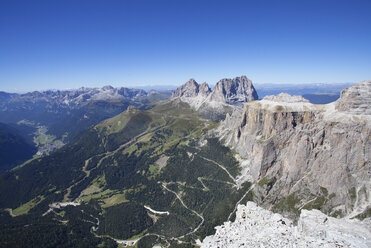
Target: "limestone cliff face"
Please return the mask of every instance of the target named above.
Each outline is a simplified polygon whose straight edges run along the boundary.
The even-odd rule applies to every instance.
[[[365,102],[361,93],[357,93],[358,88],[364,90],[364,86],[355,85],[343,93],[341,98],[335,104],[321,105],[315,105],[311,104],[300,97],[293,97],[285,94],[274,97],[267,97],[260,101],[251,102],[246,104],[241,118],[234,115],[228,116],[219,130],[220,137],[237,150],[240,155],[246,159],[245,164],[252,179],[256,184],[255,191],[256,201],[266,207],[288,214],[298,214],[302,208],[318,208],[331,215],[354,217],[366,211],[371,205],[371,116],[366,114],[360,115],[357,111],[348,111],[361,104],[355,104],[346,92],[350,92],[354,95],[361,96],[355,99],[359,102]],[[366,84],[366,88],[370,88],[371,84]]]
[[[364,114],[371,115],[371,80],[367,81],[364,81],[352,87],[346,89],[341,92],[341,98],[337,102],[336,109],[343,112],[348,112],[355,115]]]

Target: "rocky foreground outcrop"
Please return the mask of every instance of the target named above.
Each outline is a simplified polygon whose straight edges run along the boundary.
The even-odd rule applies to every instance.
[[[254,202],[249,202],[245,205],[239,205],[236,214],[236,220],[233,222],[226,222],[222,225],[217,227],[214,235],[206,237],[201,244],[201,248],[212,248],[217,247],[221,248],[248,247],[310,247],[314,248],[321,247],[341,247],[366,248],[371,246],[371,221],[366,221],[337,219],[325,215],[318,210],[302,211],[297,225],[294,225],[292,221],[279,214],[275,214],[258,206]]]
[[[371,81],[366,81],[344,90],[338,101],[325,105],[314,105],[301,97],[284,94],[266,97],[262,100],[247,103],[242,111],[228,115],[218,131],[219,137],[238,151],[246,177],[255,183],[254,193],[256,196],[255,201],[265,207],[297,219],[302,209],[318,209],[330,215],[351,218],[356,217],[363,218],[370,215],[371,197],[371,116],[369,112],[371,108],[370,97]]]
[[[244,103],[258,99],[257,93],[251,81],[246,76],[242,76],[231,79],[223,79],[217,82],[213,90],[212,91],[206,83],[199,85],[193,78],[175,90],[172,95],[172,99],[178,99],[189,104],[194,109],[206,114],[209,114],[213,112],[217,114],[225,114],[225,108],[227,107],[235,106],[242,107]]]

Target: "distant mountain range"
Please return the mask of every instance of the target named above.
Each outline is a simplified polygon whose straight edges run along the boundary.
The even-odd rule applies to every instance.
[[[32,141],[27,144],[33,145],[33,149],[26,148],[18,149],[18,156],[14,156],[15,153],[6,153],[2,155],[3,162],[0,167],[8,169],[24,161],[32,158],[34,154],[42,155],[51,152],[66,143],[72,140],[77,134],[90,126],[98,123],[105,119],[112,117],[126,110],[128,106],[132,105],[142,109],[153,107],[153,105],[170,97],[171,92],[167,91],[160,92],[154,91],[147,92],[140,89],[118,88],[114,88],[110,86],[106,86],[102,88],[81,88],[76,90],[58,91],[60,90],[39,92],[37,91],[24,94],[19,94],[0,92],[0,123],[5,123],[9,124],[21,133],[26,133],[23,137],[27,136]],[[23,149],[24,154],[20,155]]]
[[[0,92],[0,122],[7,123],[17,123],[21,121],[31,122],[46,126],[51,134],[55,135],[59,138],[66,134],[68,140],[72,138],[80,131],[105,119],[116,115],[125,110],[130,104],[140,108],[151,104],[152,102],[168,98],[171,93],[166,91],[162,92],[155,91],[145,92],[145,90],[124,88],[114,88],[110,86],[106,86],[102,88],[81,88],[76,90],[62,91],[61,90],[40,92],[37,91],[24,94],[17,94]]]

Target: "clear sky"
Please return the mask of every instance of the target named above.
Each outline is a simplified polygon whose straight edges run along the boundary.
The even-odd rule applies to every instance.
[[[56,0],[36,1],[0,0],[0,90],[10,92],[35,90],[77,88],[82,86],[93,87],[110,84],[114,86],[157,85],[179,85],[192,77],[201,82],[206,81],[213,84],[221,78],[245,75],[256,83],[295,83],[356,82],[371,78],[371,0],[344,0],[256,0],[252,1],[218,0],[85,0]]]

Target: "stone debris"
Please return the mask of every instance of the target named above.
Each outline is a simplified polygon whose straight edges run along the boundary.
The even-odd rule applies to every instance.
[[[216,232],[214,235],[206,237],[201,244],[201,248],[211,248],[258,247],[324,247],[328,248],[333,247],[347,247],[362,248],[371,247],[371,239],[370,222],[356,220],[340,219],[329,217],[317,210],[303,210],[296,227],[290,219],[285,218],[279,214],[264,209],[249,201],[246,205],[239,205],[236,214],[236,220],[233,222],[226,222],[222,225],[215,228]]]

